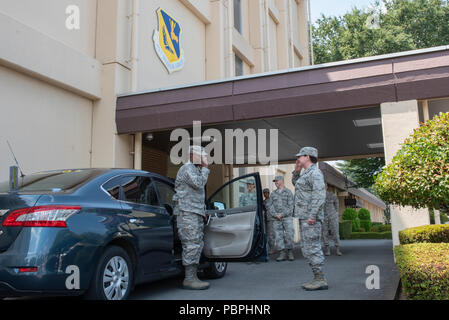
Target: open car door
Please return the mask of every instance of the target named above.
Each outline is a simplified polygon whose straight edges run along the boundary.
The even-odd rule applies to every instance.
[[[208,225],[205,226],[203,256],[210,261],[251,261],[267,254],[266,249],[266,236],[263,206],[262,190],[259,173],[255,173],[239,177],[225,184],[212,195],[206,202],[207,212],[211,217]]]

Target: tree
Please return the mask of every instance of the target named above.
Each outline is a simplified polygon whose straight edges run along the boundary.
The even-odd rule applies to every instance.
[[[355,159],[337,163],[337,167],[351,180],[357,184],[357,187],[365,188],[371,192],[375,191],[373,188],[374,180],[374,176],[380,173],[382,168],[385,164],[384,158],[375,157],[375,158]]]
[[[393,158],[391,163],[376,177],[375,188],[378,194],[384,201],[403,206],[411,206],[415,208],[426,208],[446,211],[449,207],[449,113],[439,113],[441,114],[428,121],[419,128],[414,130],[413,134],[407,138],[399,151]]]
[[[381,0],[376,2],[371,10],[363,11],[355,7],[349,12],[342,16],[332,17],[321,16],[313,27],[313,43],[315,63],[323,63],[370,56],[445,45],[449,44],[449,7],[445,1],[441,0]]]
[[[343,60],[424,48],[449,44],[449,7],[446,0],[384,0],[376,2],[371,10],[363,11],[355,7],[349,12],[342,16],[332,17],[321,16],[313,27],[313,45],[315,60],[317,64]],[[345,161],[343,165],[337,167],[359,186],[375,192],[373,186],[374,180],[373,176],[379,173],[385,164],[383,158],[371,158],[365,159]]]

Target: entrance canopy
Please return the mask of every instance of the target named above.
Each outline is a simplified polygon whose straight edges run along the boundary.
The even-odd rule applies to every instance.
[[[203,128],[213,127],[222,131],[227,128],[279,129],[279,162],[293,161],[299,148],[305,145],[312,145],[320,149],[320,159],[337,159],[383,155],[383,144],[380,103],[439,98],[449,96],[449,46],[440,47],[299,68],[291,70],[203,83],[175,88],[170,88],[122,95],[117,98],[116,122],[119,134],[143,132],[152,132],[154,137],[151,143],[154,147],[167,151],[176,142],[170,143],[169,130],[176,128],[191,128],[193,121],[200,120]]]

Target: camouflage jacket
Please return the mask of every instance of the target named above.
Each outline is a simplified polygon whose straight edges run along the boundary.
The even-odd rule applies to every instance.
[[[264,206],[264,208],[266,216],[266,220],[269,221],[274,221],[275,219],[275,215],[276,215],[274,211],[273,212],[272,202],[271,198],[270,198],[263,200]]]
[[[187,162],[178,171],[175,182],[175,195],[172,197],[176,204],[175,210],[175,214],[178,214],[180,210],[194,213],[205,216],[205,190],[204,190],[210,171],[208,168],[203,167],[199,168],[191,162]]]
[[[253,193],[249,193],[247,192],[241,195],[239,199],[239,207],[252,206],[258,205],[257,204],[257,194],[255,190]]]
[[[324,208],[324,215],[329,217],[333,217],[338,216],[339,206],[339,202],[338,198],[334,193],[330,192],[326,192],[326,196]]]
[[[295,206],[294,213],[297,218],[306,220],[310,218],[316,220],[324,221],[324,206],[326,194],[324,178],[322,173],[316,164],[313,164],[300,175],[300,172],[293,171],[292,183],[295,187]]]
[[[272,201],[272,207],[271,211],[273,211],[276,217],[278,213],[281,213],[282,217],[293,217],[293,194],[288,188],[284,187],[284,188],[275,190],[271,193],[270,198]]]

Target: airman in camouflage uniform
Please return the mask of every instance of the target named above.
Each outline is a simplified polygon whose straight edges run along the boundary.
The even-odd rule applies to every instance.
[[[336,250],[336,255],[341,256],[342,254],[339,249],[339,217],[338,213],[339,209],[339,204],[338,197],[334,193],[327,191],[326,196],[324,208],[324,219],[323,223],[322,232],[324,246],[323,251],[326,256],[330,255],[329,241],[330,237],[329,232],[330,231],[335,244]],[[326,184],[326,190],[329,188]]]
[[[249,180],[247,183],[247,192],[241,195],[239,199],[239,207],[252,206],[258,205],[257,204],[257,197],[254,180]]]
[[[265,219],[267,227],[266,229],[267,231],[268,244],[269,248],[269,254],[273,253],[275,246],[275,237],[273,227],[273,223],[275,219],[275,213],[271,211],[272,207],[271,206],[272,202],[270,198],[270,191],[267,187],[263,192],[265,198],[263,202],[264,205]]]
[[[280,252],[280,254],[276,261],[283,261],[287,259],[287,252],[288,254],[288,260],[292,261],[294,260],[293,251],[293,241],[294,237],[293,220],[293,195],[291,191],[284,186],[284,178],[281,176],[276,176],[273,181],[276,183],[277,189],[271,193],[272,207],[271,211],[275,213],[275,219],[273,223],[273,227],[275,235],[275,240],[277,248]]]
[[[302,247],[301,245],[302,252],[311,267],[314,274],[314,279],[310,282],[303,284],[302,287],[307,290],[319,290],[328,288],[327,282],[324,276],[324,257],[320,241],[321,233],[321,224],[324,218],[324,211],[323,209],[326,195],[324,178],[316,163],[318,158],[318,150],[312,147],[303,147],[296,156],[297,158],[295,170],[293,172],[292,182],[295,187],[295,207],[294,211],[295,217],[299,218],[301,239]],[[304,169],[304,173],[300,174],[300,169]]]
[[[186,289],[205,289],[209,288],[209,283],[200,281],[197,276],[197,271],[204,244],[203,240],[204,234],[204,222],[206,216],[205,207],[205,192],[204,188],[206,184],[210,170],[207,167],[207,163],[206,154],[203,148],[199,146],[190,146],[190,161],[181,166],[177,174],[175,182],[175,195],[172,197],[176,204],[174,212],[177,217],[177,225],[178,233],[182,246],[182,263],[185,268],[185,278],[182,285]]]

